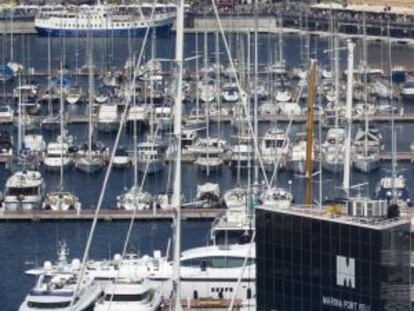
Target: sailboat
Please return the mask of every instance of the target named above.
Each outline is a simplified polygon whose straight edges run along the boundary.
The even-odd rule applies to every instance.
[[[53,108],[54,102],[60,100],[61,94],[63,91],[62,81],[61,80],[60,87],[60,93],[57,92],[56,86],[52,85],[52,80],[51,74],[52,76],[51,59],[51,39],[49,34],[48,39],[48,81],[47,88],[41,99],[47,102],[48,108],[48,115],[42,120],[41,125],[42,129],[49,130],[54,130],[59,129],[60,124],[61,120],[59,120],[59,115],[53,115]],[[60,81],[62,78],[63,73],[62,69],[60,73],[61,76]]]
[[[364,33],[363,40],[363,62],[362,66],[363,70],[364,100],[365,107],[364,111],[365,121],[365,125],[363,129],[362,128],[358,129],[354,140],[352,153],[353,157],[353,166],[358,170],[365,173],[368,173],[379,168],[380,164],[380,153],[382,149],[382,137],[378,130],[369,126],[368,111],[368,80],[367,57],[368,57],[367,48],[366,36],[365,13],[363,19],[363,29]]]
[[[391,204],[397,205],[402,210],[407,211],[412,205],[411,199],[408,190],[406,179],[403,175],[397,175],[397,141],[395,125],[395,119],[394,110],[391,108],[391,116],[390,120],[391,124],[391,150],[392,154],[391,165],[391,176],[386,176],[380,179],[376,189],[376,196],[381,200],[385,200]],[[393,107],[393,93],[392,89],[393,81],[393,77],[391,73],[392,63],[392,50],[390,38],[390,25],[388,25],[388,60],[389,78],[390,80],[388,84],[388,100],[391,107]]]
[[[105,149],[93,143],[93,129],[92,110],[94,94],[93,64],[92,57],[93,50],[90,36],[88,37],[89,49],[88,53],[89,61],[89,100],[89,110],[88,135],[88,139],[86,148],[82,148],[77,152],[75,162],[75,167],[79,170],[85,173],[95,173],[102,170],[105,163],[104,159],[105,153]]]
[[[71,209],[80,210],[81,204],[78,197],[68,191],[64,191],[64,169],[70,165],[71,159],[68,154],[69,146],[66,139],[66,133],[63,122],[64,110],[63,86],[62,83],[63,78],[61,72],[61,87],[60,110],[60,136],[57,143],[49,143],[47,151],[47,155],[44,160],[44,164],[48,167],[54,169],[59,166],[60,171],[60,179],[58,191],[48,192],[43,203],[43,208],[54,210],[66,210]]]

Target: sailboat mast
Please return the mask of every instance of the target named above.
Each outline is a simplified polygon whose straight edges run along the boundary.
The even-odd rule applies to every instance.
[[[256,140],[252,140],[252,144],[254,145],[257,140],[258,136],[258,91],[258,34],[258,24],[257,5],[257,1],[254,1],[254,15],[255,13],[254,20],[254,91],[255,89],[254,96],[254,133],[251,134],[256,136]],[[253,146],[254,152],[254,184],[258,186],[259,180],[259,172],[257,147]]]
[[[63,67],[62,62],[61,60],[60,67],[60,137],[60,162],[61,160],[60,167],[60,176],[59,191],[63,191],[64,174],[63,163],[63,143],[65,135],[64,131],[63,118],[64,105],[63,94]]]
[[[204,92],[208,91],[208,86],[207,88],[208,82],[208,73],[207,69],[208,65],[208,41],[207,30],[205,30],[204,33],[204,41],[203,45],[204,53],[204,67],[203,82]],[[210,115],[209,109],[210,111],[209,102],[209,98],[206,99],[206,110],[207,114],[206,121],[206,138],[209,139],[209,131],[210,133],[209,124],[209,113]],[[210,173],[210,168],[208,163],[207,165],[207,175],[211,174]],[[207,160],[209,157],[209,148],[207,144]],[[205,94],[207,95],[208,98],[209,94]]]
[[[138,162],[137,137],[137,123],[135,118],[134,116],[133,123],[133,142],[134,158],[134,162],[133,166],[134,168],[133,185],[135,193],[136,195],[138,192],[138,166],[137,168]],[[130,74],[130,78],[132,86],[131,86],[133,93],[133,101],[132,105],[135,110],[136,104],[136,88],[135,81],[136,81],[133,77],[134,73],[133,72],[134,69],[131,69]],[[135,68],[135,54],[133,57],[133,67],[131,68]]]
[[[392,179],[391,183],[392,189],[392,203],[395,204],[397,199],[396,194],[395,188],[396,172],[397,165],[396,156],[396,136],[395,127],[393,99],[393,95],[392,82],[393,82],[392,75],[392,49],[390,37],[390,25],[388,21],[387,31],[388,43],[388,74],[389,72],[388,98],[391,109],[391,141],[392,147],[391,145],[392,156],[391,171],[392,171],[391,175]]]
[[[369,130],[368,109],[368,82],[367,61],[368,54],[367,51],[366,28],[366,16],[364,12],[363,17],[363,70],[363,76],[364,82],[363,80],[364,87],[365,121],[365,127],[364,148],[364,156],[367,157],[368,155],[368,136]]]
[[[177,87],[175,101],[174,126],[174,131],[176,142],[176,150],[177,154],[176,158],[173,194],[173,205],[175,209],[175,235],[173,277],[174,303],[175,311],[179,311],[182,310],[181,302],[180,275],[180,264],[181,242],[181,153],[182,99],[182,87],[183,65],[184,26],[184,0],[178,0],[177,7],[176,34],[176,38],[175,59],[177,71]]]
[[[88,138],[88,155],[89,159],[91,157],[92,149],[92,134],[93,130],[92,123],[93,125],[92,114],[92,109],[94,94],[94,85],[93,64],[93,59],[92,61],[93,55],[93,46],[92,44],[90,30],[88,33],[88,57],[89,79],[89,117]]]
[[[198,31],[196,31],[195,36],[195,51],[196,57],[195,61],[196,79],[196,86],[195,90],[196,98],[195,97],[196,103],[196,112],[197,122],[199,119],[200,99],[199,98],[199,58],[198,56],[199,48]]]
[[[51,35],[52,34],[48,33],[48,75],[48,90],[49,94],[48,99],[48,110],[49,116],[52,116],[53,112],[51,93],[51,87],[52,89],[51,82],[51,74],[52,76],[51,70],[52,72],[51,65]]]
[[[21,80],[21,73],[19,73],[19,82],[18,101],[18,147],[17,154],[19,157],[21,152],[22,146],[22,99]]]
[[[333,26],[334,35],[333,40],[334,49],[333,47],[334,68],[334,76],[335,98],[335,128],[338,129],[339,125],[339,96],[340,98],[339,89],[340,89],[339,82],[340,69],[339,66],[339,41],[337,33],[337,30],[335,26]]]
[[[343,187],[347,197],[349,197],[350,181],[350,154],[351,144],[352,122],[352,113],[353,81],[354,49],[354,45],[350,40],[347,42],[348,50],[348,54],[347,77],[347,83],[346,106],[346,128],[345,153],[344,168]]]

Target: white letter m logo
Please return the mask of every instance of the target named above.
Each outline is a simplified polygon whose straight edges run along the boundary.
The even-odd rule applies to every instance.
[[[339,286],[354,288],[355,288],[355,259],[353,258],[349,258],[342,256],[337,255],[336,260],[336,269],[337,267],[336,284]]]

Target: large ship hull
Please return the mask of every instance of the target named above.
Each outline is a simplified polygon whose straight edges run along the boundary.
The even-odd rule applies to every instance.
[[[69,37],[74,36],[81,37],[86,36],[90,32],[91,36],[95,37],[116,36],[144,36],[147,30],[147,27],[131,28],[113,29],[109,28],[105,29],[78,29],[56,28],[49,27],[37,25],[35,29],[40,36],[65,36]],[[157,34],[161,36],[169,34],[172,24],[172,20],[167,21],[150,27],[151,29],[155,29]]]

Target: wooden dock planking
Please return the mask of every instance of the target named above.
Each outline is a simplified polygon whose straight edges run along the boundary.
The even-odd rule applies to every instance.
[[[37,210],[23,210],[13,211],[5,210],[3,209],[0,213],[0,222],[9,221],[90,221],[94,219],[95,209],[85,209],[78,212],[73,210],[65,211]],[[181,211],[182,219],[191,220],[213,220],[219,213],[223,212],[223,209],[205,209],[201,208],[197,209],[183,208]],[[98,215],[98,220],[103,221],[123,221],[130,220],[133,215],[133,211],[104,208],[106,209],[101,209]],[[135,220],[172,220],[174,214],[173,210],[161,210],[138,210],[134,216]]]

